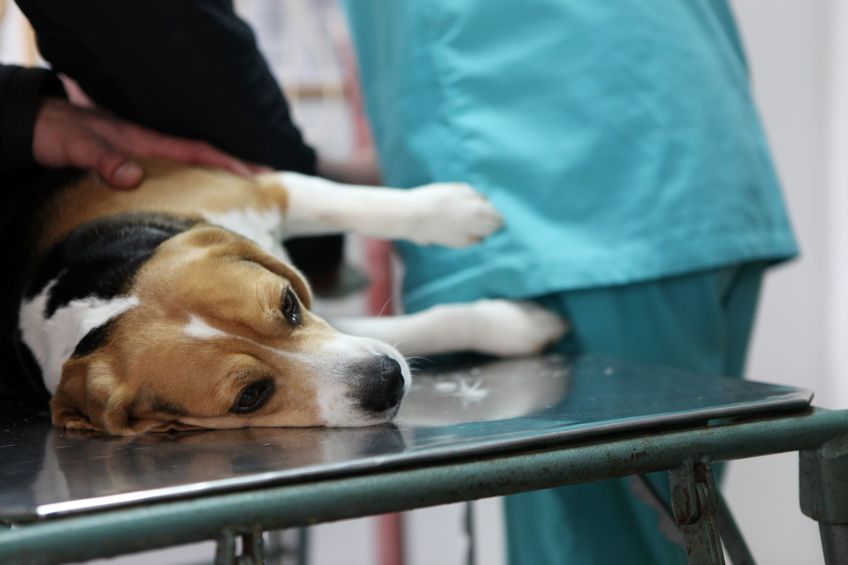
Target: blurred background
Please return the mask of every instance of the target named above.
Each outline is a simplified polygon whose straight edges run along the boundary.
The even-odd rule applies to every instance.
[[[774,153],[803,257],[771,272],[767,278],[748,368],[749,378],[794,385],[814,390],[818,406],[848,408],[848,287],[848,191],[848,12],[848,4],[840,0],[733,0],[747,49],[755,92]],[[250,22],[308,140],[321,152],[337,158],[369,154],[368,134],[356,98],[354,65],[343,16],[334,0],[236,0],[238,11]],[[725,485],[726,494],[758,562],[770,564],[823,564],[816,525],[801,514],[797,503],[797,455],[782,455],[732,463]],[[461,504],[410,512],[403,517],[405,562],[411,565],[463,563],[466,552]],[[312,565],[389,565],[394,562],[386,556],[386,528],[392,520],[369,518],[314,527],[310,530]],[[0,59],[6,63],[41,64],[25,20],[10,1],[0,0]],[[482,500],[475,503],[478,564],[499,565],[505,562],[499,500]],[[113,560],[118,563],[203,563],[211,561],[215,546],[209,543]],[[375,295],[365,290],[323,304],[324,312],[361,314],[388,292],[385,287]],[[384,260],[381,252],[358,240],[349,241],[349,262],[365,271]]]

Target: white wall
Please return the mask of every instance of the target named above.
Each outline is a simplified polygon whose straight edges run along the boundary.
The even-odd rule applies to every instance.
[[[752,346],[748,377],[810,388],[816,392],[816,404],[827,406],[846,405],[846,397],[838,398],[833,335],[833,307],[837,298],[844,299],[844,293],[834,282],[834,257],[838,251],[832,221],[845,211],[844,202],[838,203],[829,167],[832,103],[831,79],[838,59],[832,47],[833,17],[838,0],[800,1],[794,0],[734,0],[736,10],[748,50],[755,89],[803,253],[800,260],[772,272],[767,279]],[[823,563],[816,524],[801,514],[798,505],[797,455],[791,454],[744,461],[730,465],[726,493],[758,562],[779,565]]]
[[[830,293],[829,354],[831,381],[831,397],[837,406],[848,407],[848,259],[848,222],[845,217],[848,210],[848,3],[834,0],[831,12],[830,39],[831,51],[828,63],[830,71],[830,98],[828,106],[829,138],[828,156],[829,164],[830,213],[829,217],[831,242],[830,252],[831,282]]]
[[[827,390],[829,365],[827,332],[828,272],[830,242],[828,225],[827,142],[829,28],[830,2],[798,2],[794,0],[736,0],[737,15],[747,45],[755,92],[784,187],[793,222],[802,250],[802,259],[774,271],[766,279],[766,288],[752,346],[749,375],[754,378],[808,386],[820,392]]]

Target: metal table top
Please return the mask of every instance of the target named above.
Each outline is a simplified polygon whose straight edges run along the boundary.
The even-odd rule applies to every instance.
[[[56,430],[44,419],[0,421],[0,520],[27,521],[178,497],[185,498],[264,485],[307,482],[332,477],[486,455],[518,449],[550,448],[580,439],[653,428],[702,425],[711,420],[751,416],[765,412],[807,409],[813,393],[785,386],[723,378],[710,378],[670,369],[636,365],[605,358],[548,356],[522,359],[468,362],[448,368],[433,367],[418,374],[394,425],[346,429],[300,428],[281,429],[263,428],[193,432],[173,435],[144,435],[126,438]]]

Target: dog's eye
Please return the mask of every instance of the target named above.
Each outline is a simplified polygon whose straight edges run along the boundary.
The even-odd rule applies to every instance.
[[[287,322],[293,327],[298,326],[301,322],[301,315],[299,303],[296,296],[290,288],[287,288],[283,295],[282,306],[282,313]]]
[[[270,377],[247,385],[241,392],[235,403],[230,411],[237,414],[245,414],[253,412],[262,407],[270,397],[274,389],[274,382]]]

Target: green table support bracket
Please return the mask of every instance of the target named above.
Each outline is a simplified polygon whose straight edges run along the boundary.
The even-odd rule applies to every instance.
[[[679,467],[670,471],[670,484],[672,496],[672,506],[675,519],[683,534],[689,565],[725,565],[720,537],[716,522],[716,513],[719,505],[717,491],[709,464],[704,460],[696,460],[689,458]]]
[[[228,528],[224,529],[218,539],[215,558],[215,565],[264,565],[264,547],[263,530],[261,526],[257,525],[248,530],[241,532]]]
[[[826,565],[848,565],[848,435],[843,435],[826,443],[817,449],[802,451],[800,455],[800,502],[803,513],[819,523]]]
[[[714,499],[714,522],[721,541],[733,565],[755,565],[755,561],[733,516],[719,488],[713,487],[714,494],[708,495],[708,499]],[[686,547],[687,541],[682,527],[675,515],[672,506],[654,485],[646,475],[637,475],[633,478],[641,485],[641,490],[654,501],[655,506],[663,511],[660,517],[666,524],[663,528],[676,528],[680,533],[680,545]],[[697,480],[696,466],[700,463],[687,460],[683,466],[669,472],[669,479],[681,486],[689,484]],[[681,519],[689,522],[688,527],[692,526],[692,520],[688,518],[694,510],[689,506],[691,486],[687,486],[685,491],[682,487],[677,490],[677,504],[680,509]],[[707,563],[716,563],[718,553],[712,545],[699,545],[694,539],[687,543],[692,548],[698,547],[695,559],[706,560]],[[696,562],[690,555],[690,562]],[[714,561],[709,561],[711,554]],[[701,462],[706,465],[708,460]]]

